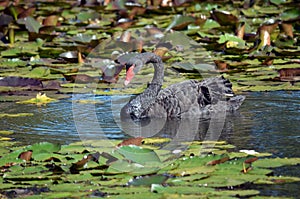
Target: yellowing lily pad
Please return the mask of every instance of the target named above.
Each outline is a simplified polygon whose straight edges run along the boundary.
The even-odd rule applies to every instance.
[[[47,97],[45,93],[38,93],[36,96],[36,98],[34,98],[27,100],[19,102],[16,103],[27,104],[34,104],[41,105],[56,101],[58,100],[51,98]]]
[[[20,117],[33,116],[33,113],[18,113],[14,114],[4,113],[0,113],[0,118],[5,117]]]
[[[14,133],[13,131],[4,130],[0,130],[0,134],[5,135],[10,135]]]

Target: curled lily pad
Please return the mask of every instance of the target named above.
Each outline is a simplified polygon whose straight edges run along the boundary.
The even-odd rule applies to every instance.
[[[225,11],[221,11],[219,10],[213,9],[210,13],[213,19],[219,23],[221,25],[235,25],[237,24],[239,20],[238,17],[237,17],[229,12]]]
[[[166,29],[166,31],[170,30],[171,29],[178,30],[183,29],[189,25],[190,24],[195,22],[195,18],[194,18],[190,16],[176,15],[171,23]]]

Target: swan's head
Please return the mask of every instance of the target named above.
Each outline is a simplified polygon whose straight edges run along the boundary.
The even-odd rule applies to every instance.
[[[140,69],[141,69],[143,65],[142,61],[138,60],[134,60],[136,61],[134,63],[130,62],[126,64],[126,77],[124,83],[125,86],[127,86],[131,81],[135,75],[136,74],[137,74]]]

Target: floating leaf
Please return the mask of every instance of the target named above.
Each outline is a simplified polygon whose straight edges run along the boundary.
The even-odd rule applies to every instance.
[[[77,19],[81,21],[85,21],[98,19],[100,16],[100,14],[96,12],[79,12],[81,13],[77,14]]]
[[[123,146],[132,145],[140,146],[142,143],[143,137],[133,137],[135,138],[130,138],[122,141],[122,142],[117,145],[119,147]]]
[[[41,24],[32,17],[30,16],[20,19],[19,18],[17,22],[20,24],[25,24],[26,27],[29,32],[32,32],[39,33],[39,29],[43,26]]]
[[[165,175],[151,175],[149,176],[139,176],[133,179],[128,182],[128,185],[137,186],[149,186],[153,184],[163,184],[169,177]]]
[[[271,3],[278,5],[282,4],[287,2],[287,0],[270,0]]]
[[[5,135],[10,135],[14,133],[13,131],[1,130],[0,129],[0,134]]]
[[[32,116],[35,114],[31,113],[20,113],[12,114],[4,113],[0,113],[0,118],[5,117],[23,117]]]
[[[17,157],[21,159],[22,159],[26,161],[30,161],[32,156],[32,150],[30,150],[28,151],[23,152]]]
[[[42,143],[37,143],[27,147],[25,148],[33,151],[33,156],[34,158],[34,154],[43,153],[50,153],[57,152],[59,151],[61,147],[60,144],[55,144],[47,142],[40,142]]]
[[[271,168],[283,166],[288,165],[295,165],[300,164],[300,158],[275,158],[273,159],[260,159],[254,162],[253,165],[253,166],[258,167],[267,168]]]
[[[17,77],[13,76],[9,76],[2,79],[0,79],[0,86],[10,86],[15,87],[34,86],[41,87],[43,86],[41,81],[37,79],[31,78]]]
[[[48,76],[50,73],[50,69],[45,67],[39,67],[35,68],[29,72],[31,73],[28,74],[28,76],[38,78],[40,78]]]
[[[211,19],[208,19],[208,21],[207,19],[202,27],[202,29],[209,30],[207,29],[219,28],[220,26],[220,24],[215,21]]]
[[[225,156],[227,157],[223,157],[217,160],[213,160],[207,163],[206,165],[213,165],[211,166],[223,163],[229,160],[229,157]]]
[[[245,41],[242,39],[236,36],[225,33],[225,34],[220,36],[219,40],[217,42],[221,44],[227,42],[236,42],[238,47],[244,47],[245,45]]]
[[[195,22],[195,18],[191,17],[191,16],[175,15],[172,22],[171,23],[166,29],[166,32],[170,30],[171,29],[178,30],[183,29],[189,25],[190,24]]]
[[[120,147],[117,151],[121,154],[127,159],[140,164],[146,164],[159,163],[160,161],[159,157],[158,156],[153,150],[141,148],[141,147],[133,145],[128,145],[130,146],[124,146]]]
[[[234,15],[230,13],[231,12],[217,10],[213,9],[210,13],[213,19],[219,23],[219,24],[223,26],[230,25],[236,25],[238,23],[239,19]]]
[[[27,104],[34,104],[41,105],[56,101],[58,100],[48,97],[47,97],[45,93],[38,93],[36,96],[36,98],[34,98],[27,100],[19,102],[16,103]]]
[[[294,8],[286,10],[281,14],[281,19],[284,20],[290,20],[295,19],[300,17],[300,10],[297,8]]]

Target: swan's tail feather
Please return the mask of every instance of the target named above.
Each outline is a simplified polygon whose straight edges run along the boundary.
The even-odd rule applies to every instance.
[[[234,111],[238,109],[241,105],[245,98],[244,96],[236,96],[232,89],[232,85],[230,81],[222,76],[220,77],[215,77],[206,79],[201,82],[200,89],[202,97],[201,101],[206,103],[204,104],[215,104],[221,101],[226,101],[227,103],[227,110],[230,111]]]

